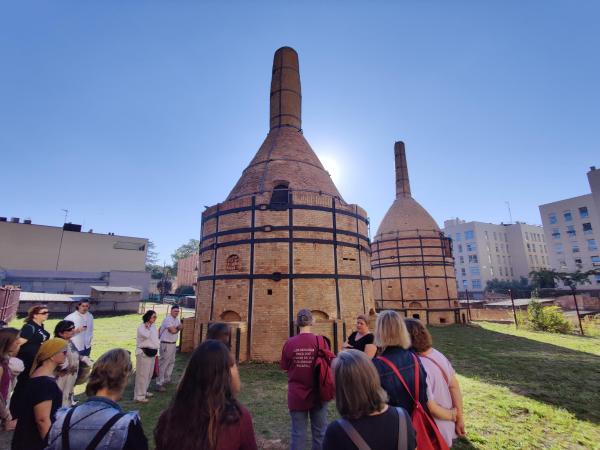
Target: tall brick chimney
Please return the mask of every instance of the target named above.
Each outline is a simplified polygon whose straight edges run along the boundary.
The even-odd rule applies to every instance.
[[[285,127],[291,127],[301,131],[301,90],[298,55],[295,50],[289,47],[282,47],[277,50],[274,56],[272,75],[270,98],[270,129]]]
[[[411,195],[410,185],[407,165],[406,161],[405,144],[401,141],[395,142],[394,150],[395,154],[396,178],[396,198],[401,197],[410,197]]]

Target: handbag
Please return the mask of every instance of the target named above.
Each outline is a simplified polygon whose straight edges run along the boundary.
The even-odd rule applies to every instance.
[[[146,348],[141,348],[141,349],[146,356],[151,357],[155,357],[158,353],[158,349]]]

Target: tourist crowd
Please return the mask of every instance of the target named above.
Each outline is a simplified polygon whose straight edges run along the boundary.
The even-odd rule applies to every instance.
[[[334,356],[326,338],[312,333],[314,320],[310,311],[302,308],[297,315],[298,334],[288,339],[283,347],[280,366],[288,376],[288,404],[291,426],[291,449],[306,448],[310,426],[312,450],[355,449],[361,450],[448,449],[456,437],[465,435],[461,390],[451,364],[443,354],[433,348],[432,338],[425,326],[415,319],[404,319],[396,311],[383,311],[378,315],[373,334],[366,316],[357,316],[356,331],[349,336],[342,352]],[[76,311],[57,324],[52,339],[44,327],[49,311],[44,305],[31,308],[21,330],[5,327],[0,330],[0,420],[4,430],[14,430],[12,450],[123,450],[146,450],[148,445],[138,412],[124,412],[118,403],[131,375],[135,372],[134,401],[146,404],[154,394],[148,390],[152,379],[156,377],[156,390],[162,392],[171,381],[178,337],[182,327],[177,306],[172,307],[160,327],[156,328],[157,313],[151,310],[145,313],[137,330],[134,372],[130,352],[117,348],[106,352],[93,363],[89,358],[93,339],[93,317],[89,311],[89,303],[81,301]],[[253,450],[257,448],[251,414],[236,398],[241,388],[239,373],[231,349],[231,328],[226,323],[215,323],[209,328],[206,339],[193,352],[170,404],[160,415],[153,433],[157,449]],[[86,401],[76,402],[73,393],[75,385],[86,383]],[[329,400],[334,401],[340,418],[329,423],[327,412]]]

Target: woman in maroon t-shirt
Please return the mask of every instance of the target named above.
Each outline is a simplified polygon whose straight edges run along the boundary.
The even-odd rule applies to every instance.
[[[154,432],[156,450],[194,450],[198,449],[215,450],[257,450],[251,415],[235,398],[240,389],[240,382],[238,370],[230,351],[222,342],[214,340],[206,340],[193,353],[175,395],[168,408],[162,412]]]
[[[301,309],[297,315],[297,324],[300,330],[299,334],[288,339],[283,347],[280,367],[288,373],[288,404],[291,420],[291,450],[304,449],[306,444],[308,423],[310,418],[313,449],[320,449],[322,444],[327,426],[327,403],[321,403],[314,385],[315,379],[314,365],[318,343],[316,335],[311,332],[313,321],[312,313],[307,309]]]

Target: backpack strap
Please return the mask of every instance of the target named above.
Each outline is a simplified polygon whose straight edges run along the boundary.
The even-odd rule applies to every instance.
[[[410,353],[413,359],[414,365],[414,370],[415,398],[415,403],[418,403],[420,400],[420,368],[419,364],[418,359],[414,353]]]
[[[407,421],[408,421],[407,414],[403,408],[397,407],[395,408],[399,419],[398,438],[398,450],[407,450],[408,446]]]
[[[117,413],[109,419],[97,433],[89,444],[86,448],[86,450],[95,450],[101,441],[116,422],[126,414],[124,413]]]
[[[388,359],[382,356],[376,357],[385,363],[393,371],[396,376],[400,381],[411,398],[416,405],[417,401],[413,395],[408,385],[404,379],[395,365]],[[418,375],[419,371],[417,366],[416,371],[417,378],[415,378],[416,392],[417,399],[418,397]]]
[[[62,443],[61,448],[63,450],[70,450],[69,434],[68,432],[71,418],[76,407],[72,407],[66,414],[64,418],[61,430],[61,438],[62,436],[61,443]]]
[[[343,418],[337,419],[337,421],[353,443],[359,450],[372,450],[366,442],[350,422]]]

